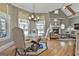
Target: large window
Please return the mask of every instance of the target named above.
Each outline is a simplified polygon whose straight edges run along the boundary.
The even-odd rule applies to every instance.
[[[4,13],[0,12],[0,38],[6,37],[7,35],[7,23],[6,18],[7,20],[6,16],[8,16]]]
[[[29,30],[29,20],[23,19],[19,19],[19,26],[22,30],[23,29],[25,36],[28,36]]]
[[[38,31],[38,36],[40,36],[44,35],[44,32],[45,28],[44,30],[45,26],[45,21],[43,20],[41,20],[36,23],[36,27]]]

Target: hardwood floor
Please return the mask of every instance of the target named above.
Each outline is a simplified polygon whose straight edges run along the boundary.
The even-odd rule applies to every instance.
[[[74,47],[75,41],[74,40],[66,41],[61,41],[57,40],[53,39],[55,40],[51,39],[53,40],[48,40],[47,43],[48,49],[44,51],[44,52],[39,55],[40,56],[72,56],[76,53],[73,51],[75,51]],[[3,53],[8,56],[14,56],[15,54],[15,46],[13,46],[9,48],[2,52]],[[63,44],[63,42],[64,42],[64,43]]]
[[[49,40],[48,42],[47,40],[48,49],[39,55],[42,56],[72,56],[76,53],[73,51],[75,51],[74,47],[75,41],[74,40],[72,41],[66,41],[53,40]],[[64,44],[63,42],[65,42],[65,47],[64,45],[63,47]],[[63,44],[61,45],[62,42]]]

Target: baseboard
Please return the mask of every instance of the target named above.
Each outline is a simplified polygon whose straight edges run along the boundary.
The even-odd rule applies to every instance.
[[[14,44],[14,41],[11,41],[11,42],[4,45],[0,47],[0,52],[1,52],[8,48]]]

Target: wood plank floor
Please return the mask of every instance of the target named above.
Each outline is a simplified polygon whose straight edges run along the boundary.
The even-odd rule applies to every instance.
[[[53,40],[49,40],[48,42],[47,40],[48,49],[39,55],[42,56],[72,56],[76,53],[73,51],[75,51],[74,47],[75,41],[65,41]],[[61,45],[61,42],[65,42],[65,46],[63,46],[64,44]]]
[[[75,41],[74,40],[70,41],[61,41],[57,40],[53,39],[55,40],[48,40],[47,43],[48,49],[44,51],[44,52],[39,55],[40,56],[72,56],[76,53],[73,51],[75,51],[74,47]],[[2,52],[4,54],[8,56],[14,56],[15,54],[15,46],[13,46],[9,48]],[[60,42],[65,42],[65,47],[64,45],[63,47],[64,43],[62,43]]]

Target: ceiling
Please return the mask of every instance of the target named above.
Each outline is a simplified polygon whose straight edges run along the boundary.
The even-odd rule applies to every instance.
[[[11,4],[17,7],[21,8],[30,12],[43,13],[48,13],[48,12],[59,8],[63,8],[65,6],[69,4],[67,3],[13,3]],[[75,3],[76,4],[72,4],[73,9],[77,12],[79,11],[79,4]],[[35,6],[34,8],[32,7]]]

